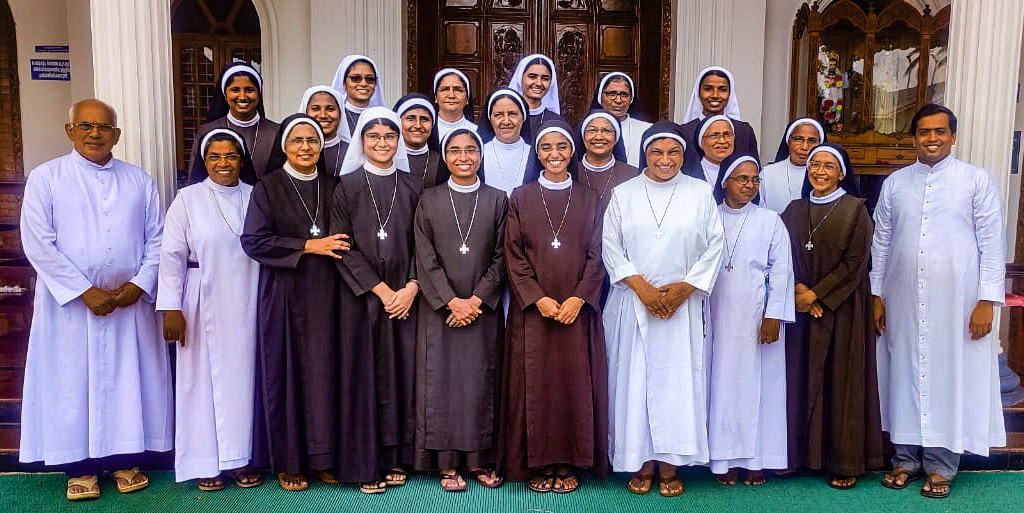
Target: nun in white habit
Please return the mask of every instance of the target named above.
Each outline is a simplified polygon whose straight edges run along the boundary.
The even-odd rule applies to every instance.
[[[724,239],[721,218],[709,184],[679,172],[685,143],[672,122],[657,122],[645,134],[642,147],[649,165],[642,174],[616,187],[603,221],[603,258],[613,286],[603,312],[609,370],[610,416],[610,457],[614,471],[636,472],[628,487],[632,493],[645,494],[651,489],[655,463],[660,462],[660,494],[672,497],[683,492],[675,472],[675,465],[705,464],[709,461],[706,412],[703,303],[712,290],[719,271]]]
[[[634,109],[636,97],[636,89],[632,78],[625,73],[615,71],[607,74],[602,78],[595,92],[595,96],[591,106],[592,109],[603,109],[617,118],[621,127],[621,137],[616,146],[617,151],[621,147],[624,160],[630,165],[636,167],[640,166],[641,140],[644,133],[653,124],[638,119],[630,115]]]
[[[363,55],[353,54],[345,57],[338,66],[332,82],[332,87],[340,94],[343,101],[344,118],[339,128],[342,140],[347,143],[351,141],[353,131],[361,113],[369,107],[387,106],[383,93],[383,88],[378,67],[372,59]]]
[[[763,469],[787,469],[786,368],[783,323],[794,321],[794,280],[788,231],[776,212],[759,206],[752,201],[758,192],[759,163],[751,155],[735,155],[723,161],[723,171],[715,189],[725,233],[725,248],[717,281],[709,301],[714,335],[708,350],[709,394],[708,431],[711,468],[723,485],[737,484],[737,468],[748,469],[744,482],[749,485],[764,484]]]
[[[780,213],[793,201],[801,197],[806,175],[806,164],[810,151],[819,144],[827,141],[825,131],[818,121],[811,118],[800,118],[790,123],[780,144],[774,163],[764,166],[761,174],[762,180],[760,191],[761,205],[774,211]]]
[[[317,85],[309,88],[304,92],[297,111],[309,115],[319,124],[324,134],[325,140],[321,153],[327,173],[332,176],[336,176],[349,144],[342,136],[341,125],[345,122],[342,118],[343,114],[341,106],[345,104],[345,97],[338,91],[332,87],[324,85]]]
[[[521,94],[510,88],[498,88],[488,97],[485,113],[487,117],[480,126],[479,134],[484,142],[482,170],[478,173],[486,184],[503,191],[509,198],[515,188],[538,179],[540,175],[540,167],[532,147],[527,141],[531,133],[526,122],[527,104]]]
[[[200,490],[211,491],[225,487],[220,472],[240,469],[248,464],[251,457],[255,380],[256,330],[256,306],[259,264],[246,255],[241,246],[240,237],[252,187],[238,179],[242,166],[251,166],[242,137],[231,129],[210,130],[199,145],[210,176],[202,182],[181,189],[169,208],[164,225],[156,307],[164,316],[164,336],[169,342],[179,342],[176,361],[176,379],[175,480],[181,482],[198,478]],[[240,487],[257,486],[261,481],[257,472],[236,472],[233,476]]]
[[[532,54],[521,59],[511,77],[508,87],[521,94],[524,98],[529,109],[528,118],[529,134],[536,134],[540,126],[543,122],[555,119],[565,121],[560,112],[560,105],[558,85],[554,62],[547,56],[542,54]]]
[[[443,140],[448,133],[459,128],[464,128],[476,132],[477,124],[473,122],[472,88],[469,78],[460,70],[453,68],[444,68],[435,74],[433,82],[433,89],[435,101],[437,108],[437,132],[439,140]]]

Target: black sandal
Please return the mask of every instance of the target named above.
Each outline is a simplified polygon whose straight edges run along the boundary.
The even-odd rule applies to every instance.
[[[552,470],[548,469],[538,473],[528,481],[528,487],[533,491],[539,493],[546,493],[552,491],[555,478],[555,474]],[[540,484],[535,484],[536,481]]]
[[[483,468],[475,470],[468,470],[468,476],[477,481],[480,485],[490,489],[494,489],[502,486],[504,480],[502,476],[498,475],[497,471],[493,469]],[[489,485],[481,478],[484,477],[493,478],[493,482]]]
[[[580,480],[571,470],[566,472],[556,472],[554,476],[555,480],[551,490],[556,493],[563,494],[568,494],[578,489],[580,485]],[[565,486],[565,482],[570,478],[574,478],[576,481],[576,485],[570,488]]]
[[[895,490],[904,490],[912,482],[919,480],[923,477],[923,472],[920,471],[912,473],[900,467],[897,467],[892,470],[884,474],[881,480],[881,483],[884,487]],[[898,483],[898,481],[902,476],[906,476],[902,484]]]
[[[926,484],[929,486],[930,490],[925,490],[923,486],[920,492],[922,496],[929,498],[940,499],[948,498],[950,494],[952,482],[945,479],[933,480],[930,475],[926,480]],[[933,490],[938,486],[946,486],[946,492],[937,492]]]
[[[398,466],[387,471],[385,477],[385,481],[388,486],[401,486],[406,484],[407,479],[408,475],[406,471]],[[389,476],[401,476],[397,479],[388,479]]]

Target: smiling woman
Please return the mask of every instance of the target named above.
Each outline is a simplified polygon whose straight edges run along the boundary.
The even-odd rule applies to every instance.
[[[265,118],[262,93],[263,87],[262,77],[256,69],[244,63],[232,63],[224,69],[218,81],[205,123],[200,128],[193,146],[189,166],[188,184],[195,183],[205,178],[205,174],[199,174],[192,172],[196,167],[196,160],[200,158],[198,144],[207,133],[218,128],[229,128],[242,135],[251,152],[255,175],[241,177],[246,183],[253,184],[268,171],[268,165],[273,145],[273,137],[280,125]]]

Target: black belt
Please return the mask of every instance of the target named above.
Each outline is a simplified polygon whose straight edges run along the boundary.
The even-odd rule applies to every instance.
[[[187,268],[192,268],[197,269],[201,266],[199,266],[199,262],[195,261],[188,260],[187,263]]]

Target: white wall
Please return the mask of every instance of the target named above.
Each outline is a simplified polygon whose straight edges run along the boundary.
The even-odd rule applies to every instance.
[[[27,172],[44,162],[69,151],[70,145],[64,134],[62,125],[67,121],[67,110],[72,102],[91,95],[93,78],[88,10],[90,5],[84,0],[8,0],[16,26],[24,156],[24,167]],[[34,58],[71,59],[71,81],[31,81],[30,61]],[[34,53],[35,45],[71,45],[70,54]],[[74,29],[69,30],[69,20],[79,20]]]

